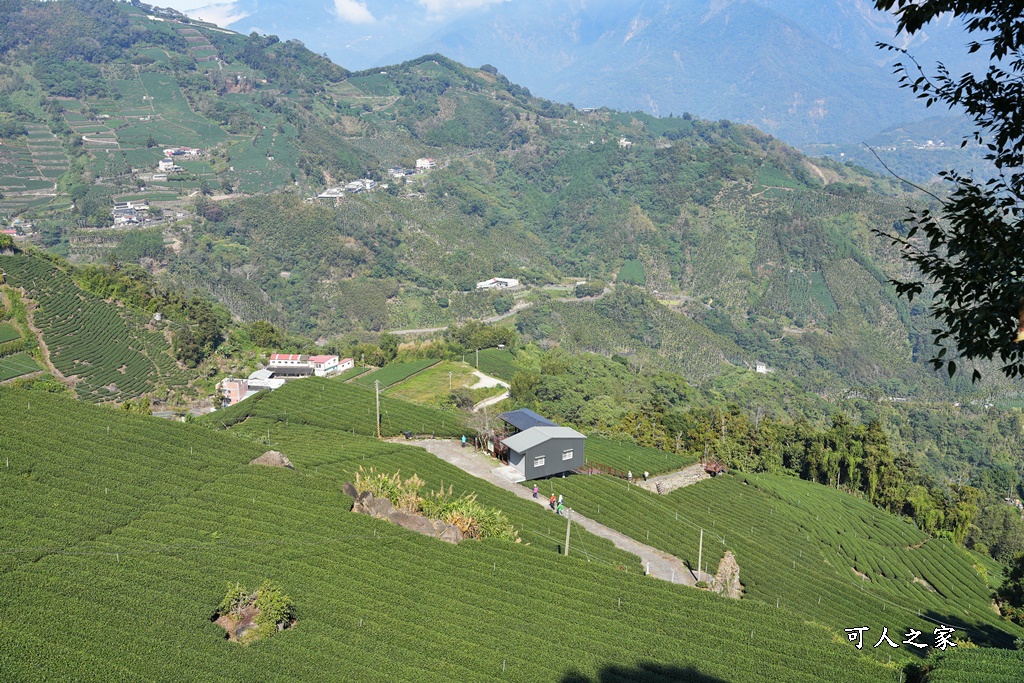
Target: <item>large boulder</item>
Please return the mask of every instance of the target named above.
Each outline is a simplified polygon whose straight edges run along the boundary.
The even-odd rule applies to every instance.
[[[266,452],[257,458],[253,459],[249,464],[288,468],[295,470],[294,466],[288,458],[279,452],[271,450]]]
[[[419,515],[398,510],[387,497],[374,497],[370,492],[359,493],[350,482],[343,485],[343,491],[355,499],[351,512],[369,515],[381,519],[385,519],[401,527],[454,544],[462,540],[464,536],[458,527],[451,525]]]
[[[403,528],[411,530],[424,535],[435,536],[437,532],[434,521],[420,515],[411,514],[394,510],[388,515],[387,519],[393,523]]]
[[[352,511],[357,513],[370,515],[377,518],[386,519],[394,511],[394,507],[389,499],[382,497],[374,497],[372,493],[367,491],[359,494],[354,503]]]
[[[439,523],[444,527],[437,536],[440,540],[455,544],[456,544],[465,538],[461,530],[456,526],[448,524]]]
[[[716,574],[713,581],[713,590],[728,598],[739,599],[742,595],[745,589],[739,579],[740,568],[734,554],[728,549],[721,560]]]

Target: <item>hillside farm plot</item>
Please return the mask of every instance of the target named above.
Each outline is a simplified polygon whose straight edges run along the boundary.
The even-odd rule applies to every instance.
[[[42,370],[36,360],[26,353],[17,353],[7,356],[0,357],[0,382]]]
[[[339,430],[361,435],[376,435],[375,422],[375,393],[356,384],[314,377],[291,382],[274,392],[263,393],[230,407],[215,412],[200,419],[217,428],[226,428],[254,417],[276,420],[287,425],[294,422]],[[381,433],[385,436],[397,436],[406,431],[450,437],[459,436],[467,432],[462,413],[419,405],[382,395],[380,400],[381,412]]]
[[[0,211],[12,212],[44,205],[53,200],[54,181],[68,169],[68,162],[60,142],[47,127],[40,124],[25,124],[28,134],[27,139],[8,142],[0,146],[0,192],[6,196],[0,202]]]
[[[265,112],[258,111],[253,105],[251,100],[237,95],[226,95],[228,100],[245,108],[262,127],[263,132],[255,138],[238,141],[231,146],[231,165],[226,177],[234,183],[244,192],[274,192],[291,183],[293,173],[298,163],[297,130],[293,124],[281,122]]]
[[[0,344],[1,344],[21,338],[20,332],[11,325],[7,323],[0,323]]]
[[[479,370],[485,374],[510,382],[515,373],[524,369],[516,364],[515,357],[511,352],[505,349],[490,348],[479,350]]]
[[[644,268],[642,261],[638,259],[632,259],[624,262],[618,274],[617,281],[625,283],[640,286],[644,286],[646,282]]]
[[[445,361],[438,363],[411,376],[404,380],[392,385],[388,392],[389,395],[420,403],[436,405],[438,401],[456,389],[469,388],[480,380],[473,372],[473,368],[466,363]],[[498,388],[495,393],[501,393],[503,389]]]
[[[574,476],[558,482],[571,506],[588,516],[684,560],[692,567],[697,567],[700,530],[704,529],[703,562],[713,574],[726,548],[735,552],[747,598],[794,612],[828,628],[840,638],[852,624],[907,633],[910,627],[931,634],[938,623],[948,624],[977,642],[1008,648],[1024,631],[996,615],[990,607],[990,591],[967,552],[944,540],[932,539],[908,522],[874,508],[870,503],[834,489],[790,478],[762,475],[724,475],[661,496],[606,476]],[[892,658],[914,656],[905,648],[892,651]]]
[[[347,381],[359,376],[364,373],[370,370],[370,368],[363,366],[354,366],[354,367],[339,374],[333,376],[331,379],[338,381]]]
[[[295,444],[311,444],[314,450],[294,450],[299,471],[246,465],[267,446],[199,427],[106,410],[43,394],[0,390],[0,411],[4,416],[4,453],[11,465],[1,470],[1,570],[0,613],[19,613],[18,620],[0,620],[0,664],[10,680],[257,680],[464,681],[614,680],[626,682],[685,680],[739,680],[752,683],[870,683],[899,680],[899,672],[834,641],[828,632],[788,613],[753,602],[728,600],[619,569],[609,545],[576,529],[583,552],[564,557],[555,552],[561,519],[465,476],[420,450],[350,438],[329,451],[325,440],[299,434]],[[517,524],[541,529],[525,542],[469,541],[453,546],[366,516],[348,513],[353,501],[339,491],[339,481],[362,462],[402,468],[404,476],[421,470],[429,485],[475,490],[485,504],[502,506]],[[230,582],[269,578],[287,590],[300,612],[296,626],[243,651],[234,647],[209,617]],[[54,632],[78,634],[56,642]]]
[[[376,472],[414,474],[424,481],[426,490],[438,490],[442,485],[452,488],[452,497],[475,493],[480,504],[503,511],[514,525],[521,538],[535,547],[560,552],[559,528],[553,524],[552,514],[541,507],[488,484],[433,456],[427,456],[422,449],[398,443],[380,442],[364,436],[354,436],[344,431],[295,423],[287,425],[261,418],[252,418],[231,428],[231,432],[259,440],[268,432],[270,436],[267,446],[283,453],[301,470],[334,479],[339,486],[348,481],[354,481],[359,468],[373,468]],[[580,535],[573,540],[581,554],[590,560],[634,572],[641,570],[637,557],[617,549],[610,542],[592,536],[580,528]]]
[[[129,124],[117,131],[118,141],[125,146],[145,149],[147,138],[152,137],[160,145],[184,145],[206,148],[227,140],[226,132],[212,122],[192,112],[173,77],[167,73],[141,73],[138,79],[119,81],[115,84],[122,96],[119,103],[120,113]]]
[[[925,680],[929,683],[972,683],[980,681],[987,683],[1018,683],[1024,670],[1024,652],[1017,650],[1005,650],[989,648],[969,648],[957,647],[936,654],[932,659],[932,667]]]
[[[386,388],[404,380],[417,373],[438,363],[438,359],[425,359],[401,363],[391,363],[382,368],[358,378],[355,383],[368,387],[374,387],[376,381],[380,382],[381,388]]]
[[[141,395],[159,387],[181,389],[187,385],[188,378],[174,363],[168,343],[160,332],[145,330],[145,322],[89,293],[79,289],[65,272],[39,258],[19,255],[0,257],[0,268],[10,285],[24,289],[28,297],[40,304],[33,317],[49,351],[49,360],[60,373],[73,382],[77,397],[93,402],[120,401]]]
[[[594,436],[588,436],[585,445],[585,460],[590,463],[599,463],[626,472],[632,471],[635,477],[640,477],[645,470],[655,475],[683,468],[696,462],[693,456],[676,454],[651,448],[642,447],[632,443]]]
[[[391,96],[399,94],[395,84],[385,75],[379,74],[372,74],[374,75],[360,76],[349,78],[346,82],[356,87],[362,94],[372,96]]]

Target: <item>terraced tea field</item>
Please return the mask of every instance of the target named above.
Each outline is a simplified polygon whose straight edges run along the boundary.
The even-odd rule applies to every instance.
[[[515,373],[523,369],[515,363],[515,358],[511,352],[505,349],[490,348],[479,350],[479,370],[485,374],[510,382]]]
[[[368,387],[374,387],[376,381],[380,382],[381,389],[398,383],[417,373],[438,363],[438,359],[423,359],[425,360],[412,361],[404,363],[391,363],[380,369],[358,378],[355,383]]]
[[[479,378],[473,373],[474,369],[466,363],[443,361],[423,370],[390,387],[388,395],[428,405],[438,405],[438,401],[449,395],[454,390],[468,388],[479,382]],[[505,390],[501,387],[493,387],[486,391],[481,394],[497,395]]]
[[[0,323],[0,345],[20,338],[20,333],[11,325],[7,323]]]
[[[38,363],[31,356],[26,353],[17,353],[0,357],[0,381],[5,381],[42,370]]]
[[[1024,652],[986,648],[956,648],[936,655],[933,659],[933,667],[924,679],[928,683],[975,683],[981,681],[988,683],[1016,683],[1020,681],[1024,670]]]
[[[0,147],[0,194],[5,195],[0,202],[0,215],[8,214],[49,203],[55,196],[54,181],[68,169],[68,161],[60,142],[47,127],[40,124],[25,124],[28,134],[27,138],[6,141]]]
[[[697,567],[700,529],[704,529],[703,562],[713,574],[726,548],[734,551],[748,598],[798,613],[844,637],[844,629],[867,625],[875,635],[885,626],[904,635],[910,627],[930,634],[939,622],[950,625],[976,642],[1010,647],[1024,630],[1001,619],[990,607],[990,589],[974,566],[976,559],[965,550],[941,539],[931,539],[910,523],[883,512],[860,499],[826,487],[789,478],[763,475],[725,475],[661,496],[606,476],[574,476],[559,482],[569,505],[583,514],[683,559],[692,567]],[[892,651],[892,657],[908,656],[907,647]]]
[[[599,463],[626,472],[632,471],[636,478],[641,478],[643,471],[649,471],[652,476],[683,468],[696,462],[694,457],[687,455],[680,455],[625,442],[589,435],[585,444],[585,458],[588,463]]]
[[[245,465],[266,446],[204,428],[113,411],[43,394],[0,389],[0,412],[6,416],[2,446],[11,466],[0,469],[0,512],[6,521],[0,530],[1,613],[20,616],[0,621],[0,667],[11,680],[153,680],[570,681],[736,680],[777,683],[899,681],[900,673],[833,639],[832,634],[793,615],[753,601],[734,601],[627,572],[583,555],[559,556],[549,541],[484,541],[452,546],[348,510],[352,501],[337,489],[343,472],[364,463],[416,473],[463,491],[466,476],[417,449],[352,437],[334,447],[304,426],[280,445],[298,465],[298,471]],[[248,649],[226,641],[210,616],[230,581],[257,582],[270,577],[287,591],[299,609],[296,626]],[[475,482],[471,484],[491,504],[503,505],[517,526],[547,517],[541,508]],[[601,544],[576,531],[582,545],[601,554]]]
[[[288,425],[293,422],[365,435],[375,435],[375,400],[374,391],[352,383],[345,383],[332,379],[312,377],[290,382],[280,389],[263,393],[230,407],[204,416],[201,420],[215,427],[228,427],[255,417],[277,421]],[[381,431],[384,436],[396,436],[405,431],[451,437],[466,433],[462,413],[417,405],[383,395],[380,399],[381,413]]]
[[[35,325],[40,329],[49,353],[49,360],[63,376],[73,381],[76,394],[82,399],[95,402],[125,400],[161,388],[182,390],[189,380],[170,355],[170,347],[161,332],[144,329],[145,322],[77,287],[67,274],[42,259],[23,255],[0,256],[0,268],[10,285],[24,289],[28,297],[40,304],[34,315]]]

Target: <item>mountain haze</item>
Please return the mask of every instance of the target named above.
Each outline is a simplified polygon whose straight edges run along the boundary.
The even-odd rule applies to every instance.
[[[585,2],[558,0],[469,3],[466,10],[425,16],[422,6],[406,1],[389,12],[367,2],[375,21],[355,24],[302,0],[287,9],[242,1],[234,5],[248,15],[232,24],[234,29],[267,31],[298,38],[350,68],[389,64],[435,51],[472,67],[487,63],[540,95],[586,107],[607,107],[662,115],[688,113],[708,119],[722,118],[753,125],[798,147],[814,143],[858,143],[885,129],[926,117],[924,108],[898,87],[890,68],[895,56],[874,47],[879,40],[907,47],[927,66],[967,42],[957,22],[949,22],[911,40],[895,36],[895,20],[864,2],[790,0],[775,2],[746,0],[703,2]],[[955,70],[971,65],[968,60],[948,64]]]

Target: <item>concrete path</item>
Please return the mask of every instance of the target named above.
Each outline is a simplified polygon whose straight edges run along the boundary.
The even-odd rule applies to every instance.
[[[500,402],[510,397],[509,391],[506,391],[501,394],[484,400],[474,405],[472,412],[476,413],[484,408]]]
[[[589,532],[613,542],[615,546],[639,557],[643,569],[649,568],[649,576],[692,587],[698,580],[687,566],[676,557],[649,546],[569,509],[570,518]],[[525,499],[547,507],[547,498],[534,499],[528,488],[513,482],[495,471],[500,468],[500,463],[492,458],[469,447],[461,448],[459,442],[448,440],[415,440],[393,439],[402,444],[418,446],[468,473]]]

